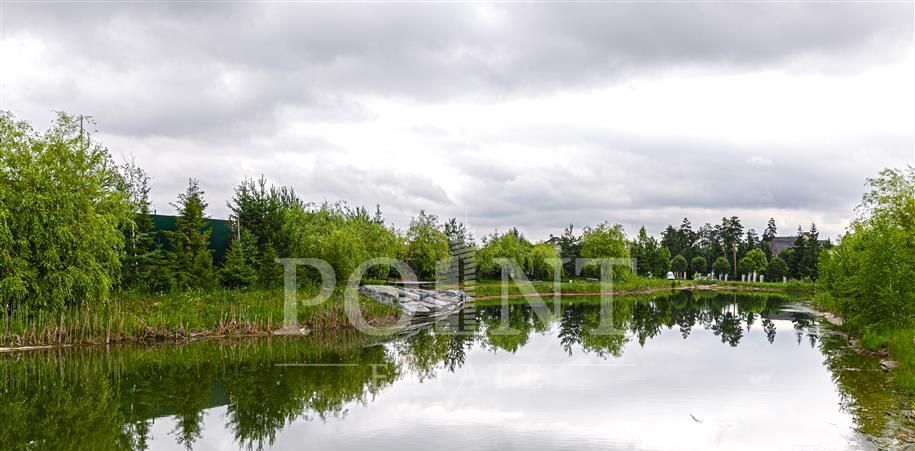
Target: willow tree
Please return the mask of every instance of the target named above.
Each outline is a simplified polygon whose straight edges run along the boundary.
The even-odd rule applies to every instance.
[[[27,123],[15,120],[11,114],[3,112],[0,116],[0,244],[0,296],[8,311],[19,309],[29,311],[79,305],[91,301],[105,301],[120,278],[120,261],[124,244],[123,225],[130,220],[131,206],[121,187],[120,177],[107,149],[92,140],[85,130],[86,120],[60,113],[50,129],[43,133],[35,132]]]
[[[503,266],[497,259],[505,259],[515,262],[520,269],[528,273],[532,267],[532,244],[514,227],[502,235],[494,233],[484,238],[482,247],[478,250],[476,259],[481,277],[497,279],[502,276]]]
[[[603,223],[593,228],[586,229],[582,237],[581,246],[581,256],[585,258],[616,258],[629,259],[630,255],[624,231],[622,225],[616,224]],[[624,279],[632,274],[631,268],[627,265],[613,265],[613,276],[617,279]],[[594,276],[600,275],[597,265],[585,265],[585,273]]]
[[[427,278],[435,276],[439,263],[449,259],[451,255],[447,236],[438,224],[437,216],[420,211],[419,216],[411,219],[410,225],[406,233],[404,252],[404,259],[416,273],[418,277]]]

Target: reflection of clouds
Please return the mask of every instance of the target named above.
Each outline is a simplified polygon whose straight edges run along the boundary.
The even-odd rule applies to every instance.
[[[421,448],[432,444],[443,449],[508,447],[530,449],[560,448],[705,449],[845,449],[851,433],[851,418],[836,409],[837,395],[818,351],[781,339],[770,345],[760,327],[747,333],[737,348],[724,347],[711,331],[699,329],[686,341],[676,331],[666,329],[643,347],[631,345],[610,365],[601,358],[577,353],[571,358],[558,347],[554,335],[535,335],[516,354],[490,352],[476,348],[468,353],[467,364],[454,373],[442,372],[433,380],[404,380],[379,394],[366,408],[352,406],[345,421],[331,419],[327,423],[297,422],[278,436],[278,449],[295,449],[306,440],[313,447],[354,449],[368,444],[376,448]],[[790,321],[778,321],[777,327],[791,328]],[[464,373],[473,374],[473,383],[464,382]],[[516,376],[514,383],[505,383],[506,376]],[[515,370],[506,371],[506,358]],[[690,414],[702,420],[695,423]]]
[[[678,324],[661,326],[643,345],[631,340],[617,358],[605,358],[574,343],[571,357],[559,342],[556,323],[539,333],[531,333],[524,345],[510,351],[486,346],[482,335],[467,349],[464,364],[449,371],[438,362],[431,377],[424,371],[402,371],[403,377],[364,403],[350,402],[343,406],[347,416],[315,420],[296,419],[277,433],[275,449],[430,449],[510,448],[525,449],[768,449],[860,449],[859,437],[854,433],[852,416],[838,408],[840,398],[819,348],[798,345],[792,340],[796,325],[806,322],[803,312],[774,308],[767,316],[772,325],[789,338],[770,342],[763,326],[744,330],[738,347],[727,346],[711,328],[694,327],[688,339],[681,337]],[[200,449],[235,448],[231,432],[227,432],[224,406],[206,412],[202,437],[195,445]],[[174,438],[165,434],[175,428],[172,419],[158,419],[153,428],[151,449],[168,449]],[[706,309],[726,311],[746,317],[735,305],[706,300],[698,304]],[[656,312],[633,308],[644,326],[661,319]],[[747,298],[736,305],[767,312],[772,305]],[[415,341],[430,347],[430,355],[437,355],[435,336]],[[664,312],[666,300],[658,299],[646,304]],[[399,343],[383,345],[395,351]]]

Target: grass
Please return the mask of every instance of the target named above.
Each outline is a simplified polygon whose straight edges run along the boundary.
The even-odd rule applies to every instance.
[[[791,281],[787,284],[773,283],[730,282],[707,280],[675,280],[657,279],[642,277],[634,277],[621,281],[613,281],[612,290],[617,293],[633,293],[668,289],[685,288],[693,286],[711,286],[729,288],[736,290],[743,290],[748,289],[799,294],[814,292],[815,284]],[[600,282],[581,279],[573,279],[571,283],[567,280],[563,281],[560,288],[562,293],[597,293],[601,292]],[[486,280],[477,282],[474,296],[479,297],[501,296],[502,292],[501,280]],[[538,294],[553,294],[555,286],[553,282],[533,281],[532,285]],[[514,283],[510,283],[508,289],[508,295],[520,295],[521,291]]]
[[[694,282],[700,285],[714,285],[728,287],[739,287],[743,288],[748,287],[797,294],[813,294],[816,290],[816,283],[812,282],[806,282],[795,280],[790,280],[786,283],[773,282],[775,283],[758,282],[724,281],[704,280]]]
[[[892,360],[898,362],[899,366],[893,373],[893,379],[898,386],[907,392],[915,394],[915,327],[897,329],[867,330],[860,335],[861,345],[871,351],[886,350]]]
[[[118,294],[109,303],[71,308],[58,313],[14,314],[0,317],[0,347],[7,347],[73,344],[92,344],[149,340],[178,340],[201,336],[235,336],[267,334],[283,326],[284,298],[282,289],[250,289],[236,290],[219,288],[205,291],[190,291],[155,295],[127,292]],[[317,288],[305,287],[298,290],[297,321],[301,327],[318,330],[351,328],[345,309],[342,292],[336,292],[324,303],[314,306],[303,306],[303,299],[308,299],[317,292]],[[395,307],[383,305],[365,298],[360,298],[363,317],[370,323],[384,322],[397,316],[399,312]]]
[[[873,353],[879,353],[886,352],[889,359],[898,363],[898,368],[893,371],[893,380],[899,388],[910,394],[915,394],[915,326],[899,327],[878,327],[858,324],[852,321],[845,321],[841,329],[857,337],[861,346],[866,350]],[[841,313],[836,299],[827,293],[821,293],[814,297],[813,302],[818,309],[831,312],[837,314]]]
[[[107,303],[86,305],[51,314],[44,312],[0,316],[0,347],[114,343],[150,340],[181,340],[203,336],[237,336],[269,334],[283,326],[283,292],[281,288],[266,289],[256,288],[238,290],[219,288],[205,291],[189,291],[155,295],[122,291]],[[306,306],[301,302],[316,295],[318,287],[305,285],[298,290],[299,301],[297,320],[300,326],[313,330],[335,330],[353,328],[347,317],[341,290],[337,291],[325,302],[316,306]],[[777,291],[792,290],[792,285],[725,282],[651,279],[641,276],[613,283],[613,290],[619,294],[632,294],[713,284],[737,290],[747,287]],[[381,304],[361,297],[362,315],[371,325],[390,321],[399,315],[398,308]],[[562,293],[600,293],[600,282],[580,279],[561,283]],[[501,281],[478,281],[474,297],[499,297],[502,293]],[[553,282],[531,282],[539,294],[554,294]],[[508,295],[521,295],[521,290],[513,283],[509,283]]]

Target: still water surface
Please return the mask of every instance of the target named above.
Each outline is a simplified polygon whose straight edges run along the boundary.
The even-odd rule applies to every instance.
[[[900,408],[876,362],[850,351],[842,337],[827,330],[801,302],[775,298],[685,292],[667,296],[615,300],[613,322],[622,335],[595,335],[589,332],[598,325],[600,307],[596,299],[572,298],[562,302],[552,318],[539,318],[528,305],[511,305],[506,320],[516,334],[502,334],[499,325],[503,315],[499,306],[476,305],[440,323],[405,337],[382,339],[353,335],[322,337],[203,342],[174,346],[72,349],[0,356],[0,449],[365,449],[734,449],[788,449],[821,450],[866,449],[885,443],[895,425],[890,414]]]

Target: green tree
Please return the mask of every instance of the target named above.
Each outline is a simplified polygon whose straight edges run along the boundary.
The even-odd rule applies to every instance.
[[[690,263],[690,269],[693,274],[697,273],[702,274],[706,272],[707,268],[707,262],[705,258],[701,256],[695,256]]]
[[[676,255],[671,262],[671,270],[675,273],[686,273],[688,267],[688,263],[685,257],[681,255]]]
[[[665,247],[661,247],[658,253],[657,264],[655,268],[654,273],[658,277],[665,277],[667,272],[669,272],[671,267],[671,255],[669,250]]]
[[[346,280],[358,266],[370,258],[381,257],[395,258],[402,253],[402,241],[400,236],[364,213],[364,209],[352,209],[341,203],[333,204],[326,203],[317,208],[294,205],[287,211],[283,232],[289,241],[289,252],[292,256],[304,258],[317,258],[327,261],[333,268],[338,280]],[[389,267],[373,267],[370,276],[388,276]],[[319,277],[317,273],[310,269],[303,269],[303,277],[315,279]],[[271,271],[277,271],[277,267],[271,267]],[[262,257],[262,261],[270,261]]]
[[[766,280],[774,282],[780,281],[787,275],[788,267],[787,263],[779,256],[773,256],[772,259],[767,268],[766,275]]]
[[[749,251],[745,256],[745,258],[749,258],[753,263],[753,266],[751,272],[755,272],[759,274],[763,274],[767,271],[768,261],[764,253],[761,249],[756,248]]]
[[[257,275],[251,261],[256,249],[253,242],[254,238],[246,229],[242,229],[240,238],[232,240],[226,256],[225,262],[219,272],[220,280],[224,286],[235,288],[245,287],[256,282]]]
[[[123,183],[106,148],[93,141],[84,128],[85,118],[60,113],[51,128],[42,134],[34,132],[26,122],[16,121],[10,113],[0,113],[0,243],[0,298],[9,311],[17,309],[28,310],[53,309],[76,305],[87,301],[104,302],[121,277],[121,262],[124,246],[123,228],[131,220],[132,210],[127,194],[122,191]]]
[[[184,193],[179,194],[177,203],[171,204],[178,210],[178,216],[176,220],[176,230],[163,232],[170,243],[170,248],[173,258],[177,285],[181,288],[209,288],[214,284],[215,280],[212,251],[209,247],[209,240],[212,231],[208,228],[205,215],[207,204],[204,200],[204,193],[195,179],[189,179],[188,187]]]
[[[277,261],[278,256],[272,244],[267,244],[266,248],[260,253],[260,260],[257,269],[257,283],[265,287],[274,287],[279,285],[283,280],[283,267]]]
[[[742,275],[751,275],[755,270],[755,263],[753,259],[747,256],[745,256],[739,260],[738,265],[738,273]]]
[[[717,275],[721,275],[728,274],[731,268],[731,264],[723,257],[719,257],[712,263],[712,268],[713,272]]]
[[[237,235],[239,226],[249,231],[256,243],[257,255],[246,257],[256,261],[255,268],[258,272],[270,273],[275,270],[275,258],[267,258],[263,254],[268,248],[272,248],[274,253],[281,252],[286,256],[290,250],[290,239],[286,234],[285,225],[289,211],[295,207],[302,208],[303,204],[292,188],[269,186],[263,175],[259,180],[245,179],[235,189],[231,203],[226,204],[230,210],[230,220],[233,230],[233,234]]]
[[[915,168],[909,166],[901,170],[885,169],[878,177],[867,180],[870,190],[866,193],[857,209],[858,216],[851,224],[837,246],[825,252],[819,270],[821,287],[833,298],[849,324],[861,328],[894,328],[915,323]]]
[[[636,259],[638,275],[646,275],[656,270],[658,263],[659,251],[660,247],[658,243],[654,238],[647,234],[645,227],[643,225],[640,229],[637,241],[630,246],[631,250],[631,256]]]
[[[573,225],[569,223],[569,226],[564,229],[559,241],[560,257],[569,260],[564,265],[564,270],[567,275],[575,275],[575,261],[581,257],[581,237],[575,234]]]
[[[770,218],[767,224],[766,230],[764,232],[762,238],[762,246],[760,247],[766,255],[767,259],[771,260],[773,256],[771,248],[773,240],[777,235],[777,227],[774,218]]]
[[[404,250],[404,259],[420,278],[431,278],[435,276],[439,262],[447,260],[450,256],[450,250],[448,238],[439,226],[437,216],[428,214],[421,210],[419,216],[411,219],[410,225],[406,233],[406,242]]]
[[[531,247],[530,252],[530,273],[536,278],[542,280],[552,280],[554,276],[554,268],[548,262],[549,259],[560,259],[559,253],[554,245],[547,243],[539,243]]]
[[[788,269],[787,274],[786,274],[788,278],[795,279],[799,279],[798,260],[795,248],[788,248],[781,252],[778,256],[782,258],[786,262]]]
[[[593,228],[586,229],[582,237],[581,250],[582,257],[589,258],[618,258],[629,259],[630,255],[624,231],[622,225],[611,225],[605,222]],[[613,265],[613,277],[619,280],[629,277],[633,272],[628,265]],[[585,272],[593,276],[599,276],[599,270],[596,265],[585,265]]]
[[[478,267],[481,277],[497,279],[501,277],[502,266],[495,261],[500,258],[513,260],[527,273],[531,272],[532,264],[531,256],[532,244],[516,229],[511,229],[508,233],[502,234],[494,233],[483,240],[483,246],[478,250],[477,257]]]
[[[730,258],[734,249],[740,247],[742,243],[743,231],[743,227],[738,217],[733,216],[730,218],[722,218],[722,223],[718,229],[718,233],[721,245],[722,255],[726,256]]]
[[[149,194],[150,189],[149,178],[143,170],[131,161],[121,166],[121,174],[123,185],[121,190],[128,195],[128,199],[134,211],[133,217],[127,223],[124,228],[125,247],[122,263],[121,284],[123,288],[150,289],[155,284],[152,279],[161,249],[155,240],[157,232],[152,221]],[[171,270],[168,265],[165,270]]]

